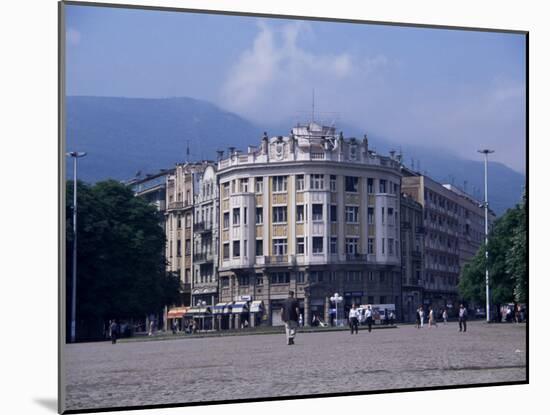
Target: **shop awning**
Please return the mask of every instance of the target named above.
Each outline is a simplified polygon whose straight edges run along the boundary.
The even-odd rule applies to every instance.
[[[192,307],[186,312],[186,316],[203,316],[211,313],[211,311],[210,307]]]
[[[222,314],[224,313],[224,309],[226,308],[228,303],[217,303],[213,308],[212,313],[215,314]]]
[[[185,315],[189,308],[190,307],[175,307],[171,309],[170,309],[167,314],[167,319],[181,318]]]
[[[248,310],[248,303],[245,301],[234,302],[232,309],[232,314],[238,314],[249,311]]]
[[[252,313],[259,312],[263,311],[264,305],[263,306],[263,301],[259,300],[257,301],[253,301],[250,307],[250,312]]]
[[[232,303],[234,302],[229,302],[225,304],[223,311],[224,314],[228,314],[231,313],[232,308],[234,304]]]

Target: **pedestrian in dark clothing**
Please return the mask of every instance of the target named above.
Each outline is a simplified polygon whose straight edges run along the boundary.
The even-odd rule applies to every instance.
[[[112,344],[116,344],[118,332],[118,326],[116,322],[116,320],[113,320],[110,327]]]
[[[351,334],[353,334],[355,330],[355,334],[358,334],[358,325],[359,321],[358,320],[359,312],[356,307],[353,303],[351,310],[350,308],[349,317],[349,321],[351,332]]]
[[[367,308],[366,312],[365,310],[366,321],[369,333],[371,332],[372,328],[373,321],[372,310],[370,305],[368,305]]]
[[[416,319],[415,326],[416,328],[420,328],[421,327],[421,323],[420,306],[416,311]]]
[[[461,303],[459,310],[459,331],[462,332],[466,332],[467,324],[466,326],[467,316],[467,310]]]
[[[294,292],[289,290],[289,297],[284,301],[282,309],[282,320],[285,324],[285,330],[287,345],[293,345],[296,334],[296,329],[298,326],[298,321],[300,312],[299,307],[298,301],[294,297]]]

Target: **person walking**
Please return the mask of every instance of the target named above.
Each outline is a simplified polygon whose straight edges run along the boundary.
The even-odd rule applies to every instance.
[[[393,311],[394,310],[390,311],[389,318],[389,324],[393,326],[394,325],[395,315]]]
[[[357,309],[355,304],[353,304],[352,307],[349,312],[349,322],[351,333],[353,336],[355,330],[355,334],[358,334],[358,326],[359,320],[358,322],[359,313],[358,309]]]
[[[289,291],[288,298],[284,301],[282,309],[282,320],[285,324],[285,330],[287,345],[293,345],[296,334],[296,330],[298,325],[298,317],[300,313],[298,301],[294,297],[294,291]]]
[[[112,344],[116,344],[118,331],[118,326],[116,322],[117,321],[113,319],[110,326],[110,329]]]
[[[366,323],[368,328],[368,332],[370,333],[372,329],[373,318],[372,314],[372,310],[370,305],[368,305],[366,311],[365,310]]]
[[[420,328],[423,328],[424,322],[424,312],[422,304],[419,308],[420,326]]]
[[[301,313],[299,316],[299,327],[303,327],[303,316]]]
[[[437,324],[434,311],[432,307],[430,307],[429,310],[429,317],[428,315],[429,323],[429,328],[431,328],[433,326],[437,327]]]
[[[448,310],[444,309],[442,315],[443,321],[445,326],[447,324],[448,314],[447,315],[447,311]]]
[[[420,306],[419,306],[416,311],[415,327],[418,329],[420,329],[420,319],[421,321],[420,313]]]
[[[466,332],[467,311],[467,309],[461,303],[459,310],[459,331],[462,332]]]

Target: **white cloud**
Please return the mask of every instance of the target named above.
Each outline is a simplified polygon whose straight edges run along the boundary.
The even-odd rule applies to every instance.
[[[353,81],[354,77],[364,75],[387,63],[386,57],[381,56],[359,60],[355,59],[345,51],[335,54],[314,53],[303,48],[299,43],[300,38],[314,35],[310,26],[307,22],[293,22],[276,29],[263,22],[259,22],[259,31],[250,48],[242,53],[238,60],[230,69],[221,93],[221,101],[226,108],[254,119],[264,121],[276,121],[291,116],[308,106],[312,90],[321,91],[315,95],[322,96],[327,104],[333,97],[340,83]]]
[[[81,33],[75,29],[71,28],[68,28],[66,32],[66,40],[67,44],[74,45],[76,45],[80,43],[81,37]]]

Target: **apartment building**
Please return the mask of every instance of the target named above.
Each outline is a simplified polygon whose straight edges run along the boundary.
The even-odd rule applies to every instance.
[[[340,310],[346,310],[354,303],[396,303],[398,310],[401,302],[400,165],[398,158],[379,155],[368,149],[368,139],[345,138],[331,127],[311,123],[294,127],[288,137],[269,137],[265,133],[258,148],[251,145],[246,153],[231,150],[229,156],[218,161],[218,177],[220,200],[219,274],[220,282],[219,303],[215,308],[222,327],[238,327],[242,325],[281,324],[281,305],[291,289],[297,294],[305,324],[309,325],[314,315],[328,322],[334,317],[334,306],[329,299],[336,291],[346,299]]]
[[[425,275],[423,279],[424,294],[424,305],[430,304],[439,309],[451,305],[455,307],[458,300],[457,286],[459,279],[461,267],[473,257],[483,242],[484,213],[480,202],[471,197],[466,195],[449,185],[443,185],[419,173],[403,168],[402,191],[422,205],[425,234],[424,243],[424,261]]]
[[[199,181],[207,165],[202,163],[192,163],[178,164],[175,168],[166,178],[166,231],[167,241],[166,248],[167,270],[179,275],[181,282],[181,296],[182,304],[186,306],[191,305],[191,290],[193,267],[192,257],[193,253],[193,229],[194,199],[195,193],[199,186]]]
[[[415,321],[415,315],[417,307],[423,302],[424,260],[424,237],[425,233],[424,226],[422,205],[406,194],[402,194],[400,211],[401,217],[401,241],[402,247],[401,251],[402,265],[402,317],[404,322],[411,322]]]

